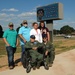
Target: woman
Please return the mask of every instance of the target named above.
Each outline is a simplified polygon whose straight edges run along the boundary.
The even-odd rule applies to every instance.
[[[35,40],[41,43],[42,43],[42,35],[40,29],[38,29],[38,23],[35,22],[32,24],[33,28],[32,30],[31,28],[30,35],[35,35]]]
[[[41,21],[39,25],[39,30],[40,28],[42,35],[42,39],[45,34],[47,36],[47,40],[50,41],[50,35],[49,31],[47,27],[45,27],[45,25],[44,21]]]

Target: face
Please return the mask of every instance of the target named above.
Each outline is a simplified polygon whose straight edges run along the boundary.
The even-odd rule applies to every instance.
[[[34,24],[33,28],[34,26],[34,29],[38,29],[38,24]]]
[[[44,27],[44,23],[42,21],[41,26],[42,27]]]
[[[30,41],[33,42],[36,40],[31,38],[30,37]]]
[[[47,38],[43,38],[43,41],[46,42],[47,40]]]
[[[27,23],[23,23],[23,26],[27,27],[29,25]]]
[[[9,25],[9,28],[12,30],[14,26],[13,25]]]

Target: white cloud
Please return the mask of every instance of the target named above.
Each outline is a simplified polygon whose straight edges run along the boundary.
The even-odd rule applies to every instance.
[[[20,11],[14,8],[9,8],[11,9],[3,9],[0,11],[10,11],[15,12]]]
[[[22,13],[17,16],[19,17],[26,17],[35,16],[36,14],[36,12],[24,12],[26,13]]]
[[[5,13],[0,13],[0,17],[6,17],[9,16]]]

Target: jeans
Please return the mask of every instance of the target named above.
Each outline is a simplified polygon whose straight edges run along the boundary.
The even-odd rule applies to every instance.
[[[16,52],[16,48],[9,46],[6,47],[6,48],[8,59],[8,66],[14,66],[14,53]]]
[[[22,61],[22,57],[23,53],[25,50],[25,45],[21,45],[22,52],[21,55],[21,63]]]

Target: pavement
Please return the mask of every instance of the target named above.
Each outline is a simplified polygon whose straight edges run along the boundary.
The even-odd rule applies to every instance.
[[[35,70],[31,69],[31,72],[27,73],[26,72],[26,71],[22,66],[18,67],[16,67],[12,70],[8,70],[10,69],[0,72],[0,75],[75,75],[75,49],[69,51],[56,55],[55,58],[53,66],[48,69],[50,70],[45,70],[43,66],[41,67],[39,68],[41,69],[37,69]]]

